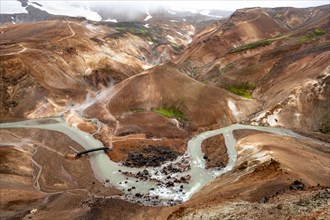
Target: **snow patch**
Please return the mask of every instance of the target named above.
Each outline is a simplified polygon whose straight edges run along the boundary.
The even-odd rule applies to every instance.
[[[142,26],[145,26],[143,27],[150,28],[149,25],[150,24],[146,24]]]
[[[107,18],[109,19],[105,20],[105,22],[110,22],[117,23],[119,22],[115,19]]]
[[[203,10],[205,11],[201,11],[200,14],[205,16],[217,18],[223,18],[223,16],[211,15],[209,10]]]
[[[6,1],[0,1],[0,14],[7,14],[24,13],[28,13],[26,9],[23,7],[22,7],[20,2],[16,1],[8,1],[4,0]]]
[[[146,10],[146,15],[147,13],[146,19],[145,17],[144,21],[147,21],[152,18],[152,17],[148,11],[149,10]]]
[[[49,13],[50,14],[57,15],[61,15],[75,17],[84,17],[87,19],[94,21],[101,21],[102,19],[100,15],[96,12],[91,10],[88,5],[81,2],[78,4],[74,2],[66,1],[42,1],[38,0],[34,2],[36,2],[41,4],[42,6],[36,5],[38,4],[33,4],[33,7],[43,10]],[[29,6],[30,5],[32,4],[28,2]]]
[[[13,16],[11,16],[11,17],[12,22],[11,20],[12,24],[16,24],[15,20]]]

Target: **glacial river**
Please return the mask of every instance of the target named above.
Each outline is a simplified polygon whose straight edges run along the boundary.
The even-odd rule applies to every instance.
[[[183,156],[179,156],[175,161],[168,162],[159,167],[136,168],[132,168],[124,166],[120,163],[112,162],[104,152],[98,152],[90,153],[90,163],[96,178],[106,186],[112,186],[122,190],[125,194],[125,198],[130,201],[137,202],[147,205],[168,205],[180,203],[188,200],[204,186],[219,176],[233,169],[237,160],[236,141],[233,135],[233,130],[248,129],[262,131],[280,135],[284,135],[302,139],[311,140],[311,139],[300,135],[290,130],[281,128],[264,127],[236,124],[226,127],[201,133],[189,140],[187,151]],[[0,128],[33,128],[57,131],[66,135],[86,149],[90,149],[103,147],[102,143],[94,138],[92,135],[70,126],[61,118],[51,118],[49,119],[37,119],[8,123],[4,123],[0,124]],[[224,136],[226,146],[229,158],[228,164],[223,169],[205,169],[205,162],[201,148],[202,141],[208,138],[220,134]],[[149,177],[144,180],[135,176],[143,173]],[[319,142],[322,144],[330,145],[328,143]],[[183,169],[182,164],[187,164]],[[313,140],[315,143],[320,141]]]

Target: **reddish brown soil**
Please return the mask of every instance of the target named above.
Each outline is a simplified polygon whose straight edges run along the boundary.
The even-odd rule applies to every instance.
[[[213,125],[223,126],[231,124],[241,118],[245,117],[258,109],[259,103],[255,100],[250,100],[235,96],[222,89],[203,84],[192,79],[178,71],[174,64],[165,64],[156,67],[145,73],[132,77],[114,86],[115,94],[104,101],[109,112],[118,118],[125,113],[134,109],[145,109],[149,111],[154,108],[159,108],[165,106],[177,106],[183,112],[185,121],[188,121],[187,129],[190,131],[202,127]],[[228,100],[234,103],[236,107],[240,110],[239,119],[235,118],[228,106]],[[91,106],[88,110],[90,115],[97,115],[102,121],[105,116],[98,113],[95,106]]]
[[[278,111],[278,126],[326,132],[329,127],[329,17],[329,5],[325,6],[306,9],[281,8],[273,9],[252,8],[239,10],[226,20],[218,22],[201,32],[183,53],[169,63],[149,69],[142,73],[148,63],[136,58],[141,55],[151,60],[152,49],[145,40],[131,34],[123,34],[115,38],[109,37],[115,30],[95,24],[101,31],[92,31],[85,25],[92,23],[74,20],[57,20],[5,26],[1,28],[1,55],[0,80],[1,103],[0,116],[2,121],[13,118],[41,117],[57,115],[67,106],[84,99],[87,91],[94,91],[115,82],[112,93],[88,109],[88,115],[99,119],[104,125],[98,137],[106,146],[114,145],[109,157],[116,161],[124,161],[129,153],[142,151],[150,145],[166,147],[181,154],[186,150],[187,137],[193,133],[210,127],[219,128],[242,120],[268,126],[267,118],[258,119],[248,116],[262,109],[267,117]],[[0,142],[0,219],[204,219],[328,219],[330,194],[329,147],[309,140],[300,140],[289,137],[245,130],[236,132],[238,159],[233,170],[217,178],[183,204],[170,207],[147,207],[125,201],[120,198],[121,192],[111,187],[106,188],[94,178],[87,155],[78,160],[65,160],[65,154],[84,149],[62,133],[33,129],[1,129]],[[226,159],[222,138],[216,137],[203,142],[203,150],[210,159],[206,166],[217,166]],[[178,107],[184,114],[184,130],[172,120],[150,111],[165,105]],[[239,84],[246,81],[256,84],[252,100],[240,97],[225,90],[228,85]],[[281,35],[287,36],[267,46],[254,48],[235,53],[227,53],[232,49],[245,44]],[[303,41],[299,39],[311,33],[317,28],[325,31],[324,35]],[[290,190],[290,186],[297,179],[306,187],[302,190]],[[174,54],[162,45],[159,50],[167,58]],[[81,124],[79,128],[91,132],[96,131],[93,125]],[[328,135],[317,135],[320,140],[328,141]],[[229,107],[229,100],[237,108],[236,112]],[[147,112],[131,113],[140,108]],[[146,137],[161,137],[161,140],[153,140]],[[135,136],[126,135],[137,132],[143,133]],[[39,177],[40,190],[35,181]],[[307,131],[309,138],[316,135]],[[123,60],[114,60],[123,56]]]
[[[116,135],[122,135],[126,133],[142,133],[147,134],[148,137],[163,138],[163,137],[170,138],[185,138],[188,132],[183,129],[177,127],[177,123],[171,119],[154,112],[141,112],[139,113],[130,113],[124,114],[118,119],[119,123],[119,128],[116,133]]]
[[[70,219],[77,218],[89,210],[84,206],[84,202],[90,195],[99,196],[110,196],[121,195],[120,191],[116,189],[103,186],[94,176],[87,156],[77,160],[66,160],[64,156],[68,153],[74,153],[70,146],[78,151],[84,149],[65,135],[60,133],[36,129],[1,129],[0,143],[9,143],[4,147],[0,146],[1,167],[0,171],[1,175],[0,182],[0,201],[1,217],[6,219],[10,217],[21,219],[25,216],[29,216],[31,210],[37,209],[36,213],[30,214],[36,219]],[[39,179],[41,191],[37,191],[33,184],[34,181],[40,171],[39,167],[33,164],[31,158],[37,162],[42,168]]]
[[[40,103],[44,101],[44,109],[48,103],[47,97],[54,102],[59,101],[58,106],[64,106],[72,102],[82,101],[88,90],[98,90],[111,84],[117,83],[129,77],[142,72],[144,67],[148,63],[135,58],[139,54],[150,53],[150,46],[139,37],[131,35],[124,35],[119,39],[104,39],[107,35],[117,31],[105,26],[101,26],[78,20],[70,19],[68,20],[54,20],[11,25],[1,27],[1,62],[0,75],[2,79],[0,83],[0,89],[3,96],[1,100],[1,107],[0,114],[1,118],[26,118],[28,114],[34,112]],[[112,49],[114,55],[125,56],[125,60],[117,61],[109,58],[101,47],[100,43]],[[57,106],[51,106],[47,108],[48,115],[57,114]],[[87,26],[94,26],[99,32],[93,32]],[[91,40],[97,38],[99,42]],[[41,117],[37,113],[34,117]],[[125,52],[121,52],[125,46]],[[137,45],[130,43],[134,41]]]
[[[96,217],[118,219],[120,217],[113,210],[122,210],[120,218],[131,219],[143,219],[147,216],[154,219],[170,219],[184,218],[193,219],[192,215],[208,217],[205,215],[229,215],[224,207],[231,207],[230,212],[234,219],[239,219],[243,216],[241,206],[234,205],[242,203],[254,215],[263,216],[270,211],[270,207],[286,207],[284,211],[277,212],[281,219],[285,219],[291,216],[325,216],[326,200],[328,193],[320,188],[314,188],[319,184],[325,187],[329,186],[328,154],[321,150],[324,146],[314,144],[308,141],[300,141],[290,138],[256,132],[246,132],[238,141],[237,148],[258,143],[255,148],[267,152],[271,151],[274,158],[261,163],[256,159],[246,157],[247,153],[242,151],[238,158],[237,166],[230,172],[218,178],[200,191],[189,201],[183,204],[172,207],[145,207],[118,199],[103,198],[103,195],[115,195],[119,193],[115,190],[110,188],[105,188],[94,178],[89,165],[88,156],[77,160],[65,160],[64,155],[73,151],[67,146],[69,145],[78,150],[82,148],[65,136],[56,132],[42,131],[34,129],[7,129],[2,131],[2,142],[20,142],[25,137],[33,137],[33,145],[23,144],[23,149],[28,151],[22,154],[10,146],[2,149],[1,166],[1,201],[2,217],[9,216],[15,216],[19,218],[31,216],[35,219],[54,218],[66,219],[79,218],[91,219]],[[32,158],[44,167],[39,180],[41,189],[47,193],[41,193],[32,188],[32,165],[28,158],[37,149],[36,153]],[[290,184],[297,179],[301,179],[306,187],[304,191],[290,191]],[[308,214],[303,211],[295,212],[300,208],[291,201],[298,201],[300,197],[305,206],[312,211]],[[141,146],[141,142],[150,144],[144,140],[130,140],[127,135],[128,141],[122,141],[127,146],[134,145]],[[134,150],[125,152],[125,148],[121,149],[120,138],[118,138],[114,144],[118,143],[118,151],[123,155]],[[87,192],[102,196],[98,198],[90,196]],[[43,204],[44,198],[48,198],[46,208]],[[38,172],[39,168],[33,167],[34,173]],[[59,192],[55,195],[47,194],[50,192]],[[259,209],[249,209],[257,205]],[[55,148],[57,152],[49,150]],[[17,154],[21,155],[17,161]],[[18,145],[13,143],[12,146]]]
[[[309,11],[291,8],[272,9],[252,8],[238,10],[228,19],[221,24],[209,27],[198,36],[180,56],[175,62],[179,65],[181,71],[198,81],[225,89],[233,85],[237,86],[245,82],[256,84],[252,97],[262,102],[267,116],[272,114],[275,110],[280,111],[277,118],[278,125],[291,128],[303,128],[309,130],[327,132],[329,128],[330,120],[327,113],[329,100],[329,85],[328,66],[330,31],[328,23],[329,18],[328,5],[314,8]],[[272,38],[276,36],[284,37],[267,46],[261,46],[244,50],[236,53],[229,53],[232,49],[250,43]],[[307,40],[300,39],[312,33],[316,29],[324,30],[326,34]],[[257,120],[258,125],[270,126],[265,117]]]
[[[206,167],[209,168],[219,167],[220,168],[225,166],[228,162],[228,158],[226,144],[225,146],[223,135],[216,135],[218,136],[214,136],[207,139],[202,142],[202,151],[205,155],[204,158],[206,162]]]

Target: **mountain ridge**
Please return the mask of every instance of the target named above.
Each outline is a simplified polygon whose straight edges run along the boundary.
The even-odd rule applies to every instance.
[[[33,119],[22,123],[27,126],[15,128],[0,123],[0,186],[0,218],[65,219],[200,219],[216,218],[225,219],[260,219],[271,218],[284,219],[327,218],[329,207],[329,186],[330,78],[330,29],[328,9],[330,5],[307,8],[249,8],[237,10],[228,18],[206,21],[201,17],[171,21],[149,11],[151,18],[145,21],[146,14],[131,22],[97,22],[82,18],[65,17],[40,18],[47,20],[15,24],[0,23],[0,66],[1,122]],[[106,171],[118,167],[109,176],[100,178],[97,171],[99,155],[113,163],[112,167],[100,167]],[[77,153],[89,146],[89,139],[109,150],[76,157]],[[184,194],[189,184],[195,183],[194,188],[210,177],[210,182],[190,197]],[[38,123],[58,130],[37,129]],[[142,195],[137,189],[139,184],[148,191]],[[172,193],[177,197],[163,200]],[[186,174],[196,168],[194,175]],[[113,176],[123,178],[117,181]],[[149,183],[156,185],[149,189]],[[123,188],[115,188],[117,183]]]

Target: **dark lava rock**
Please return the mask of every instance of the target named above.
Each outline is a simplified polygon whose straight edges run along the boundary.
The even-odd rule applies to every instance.
[[[303,190],[305,186],[301,181],[302,180],[297,180],[293,181],[290,185],[290,189],[293,190]]]
[[[180,178],[180,180],[184,183],[188,183],[190,181],[191,177],[190,175],[186,175],[186,176]]]
[[[166,187],[173,187],[174,185],[174,183],[170,181],[166,183]]]
[[[135,196],[139,198],[142,197],[142,194],[138,193],[136,193]]]
[[[175,152],[164,146],[159,146],[149,145],[149,146],[139,151],[131,153],[129,153],[127,158],[125,162],[124,163],[125,166],[134,167],[139,167],[146,166],[155,167],[159,166],[165,162],[166,161],[171,161],[175,159],[176,159],[179,154]]]

